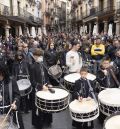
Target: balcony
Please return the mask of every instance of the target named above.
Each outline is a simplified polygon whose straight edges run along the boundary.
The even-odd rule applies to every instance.
[[[10,7],[0,4],[0,16],[9,16],[11,14]]]
[[[102,16],[114,13],[115,11],[115,6],[112,5],[105,8],[101,9],[97,9],[99,10],[96,12],[98,16]]]

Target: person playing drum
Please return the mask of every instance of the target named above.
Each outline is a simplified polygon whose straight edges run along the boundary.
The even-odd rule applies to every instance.
[[[13,111],[13,120],[17,125],[18,129],[24,129],[23,120],[22,122],[22,117],[19,110],[20,100],[20,95],[17,83],[15,79],[10,79],[7,67],[1,64],[0,65],[0,120],[2,116],[8,113],[9,108],[10,110],[10,105]],[[1,124],[0,122],[0,129],[2,125],[3,128],[4,127],[4,123],[6,122],[2,122]]]
[[[92,94],[91,94],[89,86],[88,81],[90,82],[91,86],[93,86],[93,82],[87,79],[87,77],[88,71],[86,67],[82,67],[80,71],[81,78],[75,82],[75,86],[73,92],[73,99],[76,99],[80,101],[81,103],[82,101],[85,97],[87,102],[88,101],[92,99]],[[93,121],[87,122],[79,122],[73,121],[72,125],[76,127],[78,129],[93,129]]]
[[[37,108],[35,104],[35,96],[36,92],[40,91],[41,90],[47,90],[49,89],[47,88],[52,86],[47,84],[49,84],[48,74],[44,66],[43,65],[43,51],[40,49],[38,48],[37,47],[33,53],[34,62],[31,66],[30,71],[30,77],[31,83],[33,87],[32,94],[32,125],[33,125],[38,129],[42,129],[44,125],[48,125],[49,126],[51,124],[52,120],[52,114],[48,113],[46,113]]]

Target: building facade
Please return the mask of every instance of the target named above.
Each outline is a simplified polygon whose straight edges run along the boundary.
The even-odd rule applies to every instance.
[[[72,23],[74,26],[73,30],[74,30],[81,33],[98,34],[104,33],[108,33],[110,35],[114,34],[115,35],[120,35],[120,0],[72,0],[72,11],[73,15],[72,19]]]
[[[1,0],[0,3],[0,35],[7,36],[8,38],[9,34],[10,34],[15,37],[15,35],[19,35],[17,36],[24,35],[32,35],[34,38],[37,34],[41,33],[40,29],[42,25],[41,12],[41,1],[39,0]]]

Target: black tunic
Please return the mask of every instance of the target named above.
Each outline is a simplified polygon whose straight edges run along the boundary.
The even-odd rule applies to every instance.
[[[73,99],[78,99],[79,96],[84,97],[82,98],[92,97],[89,86],[87,82],[87,80],[80,78],[82,79],[77,80],[75,83],[73,94]],[[73,121],[72,125],[78,129],[93,129],[94,125],[93,126],[93,121],[89,122],[77,122],[73,120]],[[93,83],[94,84],[92,81],[89,81],[92,87],[93,87]]]
[[[14,110],[13,113],[13,120],[17,125],[16,118],[16,112],[18,111],[18,123],[20,127],[20,129],[24,129],[24,127],[21,115],[19,111],[20,97],[20,95],[19,90],[17,85],[16,80],[12,79],[9,83],[5,82],[5,80],[1,81],[0,84],[1,84],[0,86],[0,90],[1,92],[0,93],[2,97],[2,100],[0,102],[0,107],[7,106],[9,106],[11,102],[10,101],[12,98],[12,104],[15,100],[16,101],[17,111],[15,112]],[[6,108],[4,108],[4,111],[2,107],[0,113],[1,114],[7,113],[10,107]],[[12,89],[12,95],[10,98],[10,89]],[[12,88],[9,87],[12,86]]]

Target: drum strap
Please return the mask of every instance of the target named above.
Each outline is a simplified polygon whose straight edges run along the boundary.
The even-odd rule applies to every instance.
[[[120,83],[117,78],[112,69],[109,69],[110,72],[114,80],[119,88],[120,88]]]
[[[89,80],[87,78],[87,82],[91,93],[96,103],[97,103],[97,100],[92,87]]]
[[[9,86],[9,92],[10,104],[12,104],[12,79],[10,79]]]

